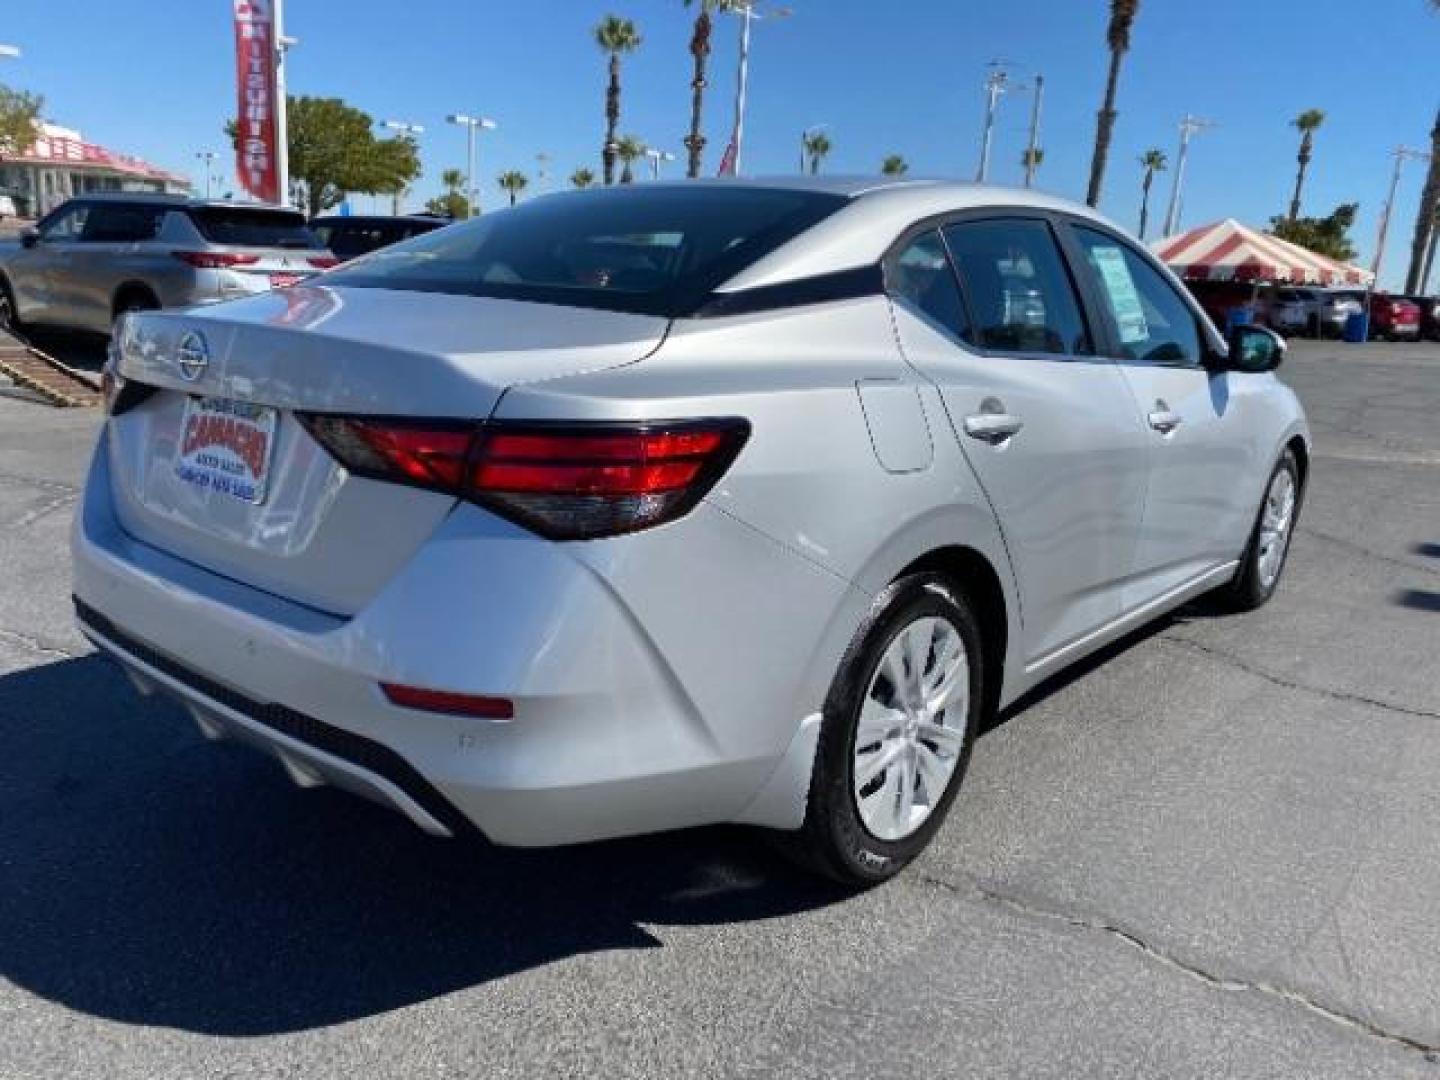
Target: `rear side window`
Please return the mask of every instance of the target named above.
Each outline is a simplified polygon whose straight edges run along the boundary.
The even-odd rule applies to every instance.
[[[157,234],[164,216],[168,212],[168,208],[156,206],[96,203],[85,221],[82,242],[107,243],[137,242],[153,239]]]
[[[1074,289],[1048,224],[1037,219],[996,219],[953,224],[944,228],[944,236],[957,269],[974,325],[971,340],[981,349],[1004,352],[1090,355],[1093,348]]]
[[[312,225],[312,229],[320,244],[342,259],[351,259],[431,230],[424,226],[400,220],[368,222],[330,221]]]
[[[931,232],[914,239],[895,259],[890,268],[888,285],[892,295],[908,301],[929,321],[945,332],[961,340],[970,341],[970,326],[956,280],[939,233]]]
[[[822,193],[746,187],[625,185],[619,188],[549,195],[383,249],[345,269],[327,275],[327,284],[466,294],[677,316],[691,313],[711,290],[769,252],[848,203],[846,197]]]
[[[202,235],[208,242],[220,245],[306,249],[315,249],[323,247],[308,228],[305,218],[297,212],[278,210],[242,208],[238,207],[203,207],[190,210],[189,215]]]
[[[1148,363],[1198,365],[1203,357],[1199,327],[1195,315],[1176,290],[1146,261],[1124,244],[1103,233],[1077,226],[1074,231],[1098,280],[1099,290],[1116,330],[1122,355],[1127,359]]]

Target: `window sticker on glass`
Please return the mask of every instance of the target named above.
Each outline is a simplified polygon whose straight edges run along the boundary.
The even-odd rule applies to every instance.
[[[1103,280],[1119,330],[1121,342],[1128,345],[1146,341],[1149,337],[1149,330],[1141,300],[1123,253],[1118,247],[1096,245],[1090,249],[1090,255]]]

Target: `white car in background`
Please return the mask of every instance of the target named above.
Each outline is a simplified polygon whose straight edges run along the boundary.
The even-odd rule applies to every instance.
[[[1269,294],[1266,317],[1269,326],[1281,333],[1317,337],[1340,337],[1350,316],[1363,310],[1363,304],[1349,290],[1331,290],[1315,287],[1277,287]]]

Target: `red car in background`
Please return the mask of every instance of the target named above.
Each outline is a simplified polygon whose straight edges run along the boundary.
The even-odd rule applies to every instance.
[[[1420,307],[1412,301],[1400,296],[1376,292],[1370,296],[1370,337],[1375,338],[1418,340],[1420,334],[1422,315]]]

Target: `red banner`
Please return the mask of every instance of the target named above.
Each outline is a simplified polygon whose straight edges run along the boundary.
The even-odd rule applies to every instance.
[[[273,0],[233,0],[236,46],[238,101],[237,175],[242,187],[260,201],[280,203],[278,166],[276,51]]]
[[[736,153],[736,144],[733,135],[723,153],[717,174],[721,177],[735,175]]]

